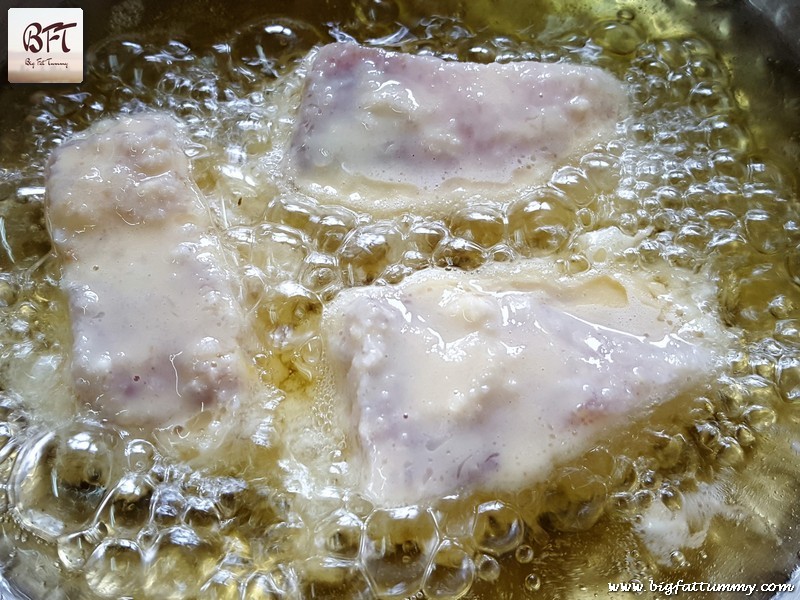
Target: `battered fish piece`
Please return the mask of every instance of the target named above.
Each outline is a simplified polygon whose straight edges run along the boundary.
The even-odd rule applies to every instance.
[[[61,262],[61,286],[68,296],[73,338],[71,370],[76,397],[123,425],[165,426],[182,422],[217,403],[236,404],[246,379],[247,361],[241,348],[247,335],[247,321],[214,233],[209,213],[191,177],[188,159],[183,151],[184,139],[175,121],[165,115],[145,114],[103,121],[62,145],[53,153],[47,171],[46,216],[55,251]]]
[[[325,313],[325,329],[335,385],[342,402],[349,404],[349,427],[360,446],[364,489],[380,504],[404,504],[468,489],[513,490],[545,476],[554,463],[575,457],[605,433],[712,377],[719,355],[715,347],[727,338],[719,319],[700,310],[713,298],[713,286],[696,274],[681,273],[673,286],[638,272],[593,271],[579,276],[560,276],[545,261],[529,261],[516,266],[496,265],[468,274],[435,269],[418,272],[397,285],[344,290]]]
[[[622,83],[598,68],[566,64],[548,64],[529,61],[504,64],[482,64],[449,62],[433,57],[394,53],[350,43],[336,43],[321,47],[308,72],[296,128],[288,156],[288,171],[298,186],[314,196],[376,214],[396,214],[408,210],[432,214],[444,214],[475,193],[511,195],[523,186],[543,183],[560,163],[610,136],[627,103]]]

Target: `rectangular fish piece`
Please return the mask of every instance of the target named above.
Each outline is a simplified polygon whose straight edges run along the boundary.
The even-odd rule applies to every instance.
[[[408,210],[443,214],[468,195],[482,192],[495,195],[527,185],[542,184],[564,160],[609,138],[627,103],[622,83],[599,68],[561,63],[522,62],[483,64],[450,62],[434,57],[388,52],[351,43],[335,43],[322,47],[309,67],[294,135],[288,154],[288,172],[298,186],[314,195],[372,213],[396,214]]]
[[[246,331],[246,317],[237,300],[234,282],[212,230],[210,215],[191,177],[189,161],[183,150],[184,140],[175,120],[165,115],[147,113],[100,122],[55,150],[48,165],[46,189],[46,216],[54,248],[61,262],[61,286],[68,297],[73,336],[71,373],[77,398],[120,424],[162,426],[180,423],[218,403],[234,404],[245,387],[247,362],[240,347]]]

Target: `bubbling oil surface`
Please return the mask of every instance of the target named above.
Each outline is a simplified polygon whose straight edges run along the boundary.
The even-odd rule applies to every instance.
[[[800,399],[800,244],[796,180],[780,155],[765,144],[765,128],[743,89],[731,82],[730,58],[699,34],[665,24],[645,7],[543,14],[523,28],[507,26],[502,12],[491,27],[478,9],[427,12],[395,0],[368,0],[334,8],[329,22],[303,5],[279,17],[263,15],[238,23],[168,25],[169,12],[149,28],[140,2],[120,3],[112,26],[135,31],[116,34],[92,46],[82,86],[31,93],[23,124],[2,134],[0,182],[0,319],[2,323],[0,415],[0,560],[7,578],[33,598],[474,598],[586,598],[607,593],[609,581],[783,581],[797,556],[796,518],[787,506],[797,491],[796,446]],[[471,270],[487,262],[548,255],[567,273],[581,272],[605,257],[585,254],[576,237],[611,225],[634,237],[636,243],[614,259],[624,268],[704,269],[718,280],[721,317],[742,339],[715,384],[633,419],[631,429],[511,496],[476,492],[403,508],[375,508],[350,485],[347,456],[355,450],[334,417],[332,394],[318,384],[323,354],[319,330],[321,309],[345,286],[394,284],[416,270],[437,266]],[[242,284],[242,299],[257,321],[261,350],[253,357],[266,391],[232,426],[220,421],[154,433],[121,430],[76,406],[64,383],[70,328],[43,219],[43,167],[52,148],[100,118],[149,108],[170,111],[186,125],[194,176],[206,195]],[[281,185],[279,166],[302,78],[302,57],[316,45],[347,38],[387,48],[469,61],[571,61],[605,67],[626,83],[633,108],[615,138],[558,169],[546,184],[507,204],[480,197],[443,221],[411,214],[380,220],[290,192]],[[643,514],[655,507],[675,515],[702,490],[720,490],[724,508],[692,524],[703,540],[657,553],[640,535]]]

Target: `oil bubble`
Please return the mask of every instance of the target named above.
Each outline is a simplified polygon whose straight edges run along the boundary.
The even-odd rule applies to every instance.
[[[628,19],[624,21],[608,21],[600,23],[592,30],[592,37],[600,46],[613,53],[619,55],[627,55],[633,53],[642,41],[641,35],[637,29]]]
[[[126,539],[110,539],[101,543],[90,556],[86,564],[84,573],[88,586],[94,593],[103,598],[117,598],[123,596],[135,595],[139,587],[143,573],[143,559],[141,551],[136,543]]]
[[[525,564],[529,563],[533,560],[534,556],[534,551],[532,547],[526,544],[518,546],[515,552],[515,558],[519,564]]]
[[[338,510],[321,522],[317,527],[316,533],[317,545],[332,556],[347,559],[356,559],[360,548],[363,526],[361,519],[353,513],[343,510]]]
[[[525,578],[524,585],[525,590],[529,592],[538,592],[542,586],[540,577],[538,575],[531,573]]]
[[[475,576],[475,566],[469,554],[459,545],[449,540],[445,540],[438,548],[426,573],[423,589],[426,598],[434,600],[456,600],[469,592]]]
[[[500,576],[501,570],[500,564],[495,558],[486,554],[483,554],[478,557],[476,561],[476,575],[482,580],[488,582],[496,582]]]
[[[494,501],[481,504],[477,507],[472,530],[473,539],[478,547],[484,551],[498,556],[514,550],[521,543],[524,533],[524,524],[515,510],[508,505],[500,501]]]
[[[370,515],[365,525],[365,534],[361,556],[374,591],[380,596],[407,596],[421,590],[426,568],[432,557],[438,541],[438,531],[432,514],[415,506],[377,510]]]

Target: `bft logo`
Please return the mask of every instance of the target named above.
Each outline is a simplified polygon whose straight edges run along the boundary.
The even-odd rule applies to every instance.
[[[57,22],[44,27],[39,22],[35,22],[28,25],[23,34],[23,46],[25,50],[34,53],[38,53],[46,46],[45,52],[50,52],[50,45],[52,41],[61,40],[61,49],[63,53],[68,53],[71,51],[67,44],[66,29],[77,27],[77,23],[67,23]],[[46,35],[43,41],[42,34]]]
[[[83,10],[78,8],[10,8],[8,12],[8,41],[9,45],[8,80],[13,83],[80,83],[83,79]]]

